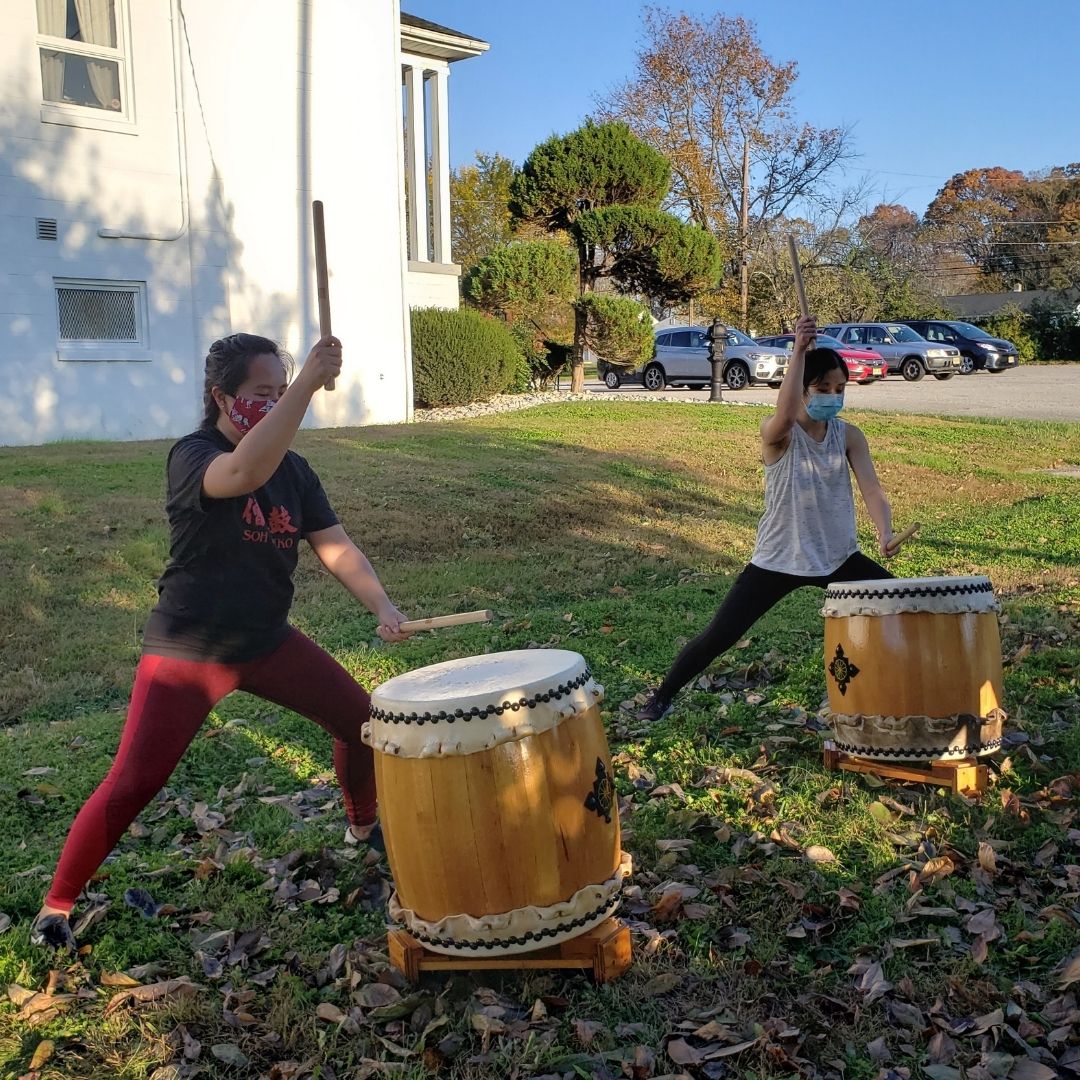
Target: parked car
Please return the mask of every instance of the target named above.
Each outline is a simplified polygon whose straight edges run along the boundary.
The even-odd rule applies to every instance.
[[[712,370],[709,360],[707,326],[662,328],[655,333],[654,355],[641,372],[640,380],[646,389],[656,391],[668,386],[706,387],[711,384]],[[787,354],[784,350],[762,346],[737,329],[726,326],[723,347],[724,355],[722,373],[723,382],[730,390],[739,391],[756,382],[779,386],[787,366]],[[626,372],[605,363],[601,375],[609,388],[617,388],[628,377]]]
[[[843,344],[837,339],[825,334],[817,334],[816,339],[817,345],[835,350],[845,362],[851,380],[860,384],[871,384],[875,381],[884,379],[887,373],[887,363],[881,355],[868,349],[863,349]],[[794,348],[794,334],[785,334],[771,337],[760,337],[755,339],[759,344],[785,349],[788,353]]]
[[[821,332],[836,338],[846,345],[868,346],[885,358],[890,373],[900,373],[908,381],[919,381],[928,371],[941,381],[950,379],[961,370],[962,359],[958,348],[930,342],[908,326],[899,322],[874,323],[842,323],[822,327]]]
[[[929,340],[953,345],[959,349],[962,358],[961,374],[969,374],[976,370],[984,369],[992,373],[1000,373],[1018,365],[1019,361],[1017,346],[1007,340],[994,337],[975,325],[961,321],[921,320],[899,320]]]

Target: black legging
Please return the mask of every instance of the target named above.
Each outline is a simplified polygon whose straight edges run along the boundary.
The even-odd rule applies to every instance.
[[[752,625],[789,593],[803,586],[824,587],[831,582],[891,578],[893,574],[860,552],[851,555],[833,574],[817,577],[798,576],[760,568],[750,562],[736,580],[705,630],[687,644],[676,658],[656,694],[662,701],[671,701],[680,689],[701,672],[716,658],[737,642]]]

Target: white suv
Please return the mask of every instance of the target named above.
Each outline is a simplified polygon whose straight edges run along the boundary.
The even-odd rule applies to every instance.
[[[645,366],[642,376],[643,385],[650,390],[661,390],[667,385],[678,385],[707,387],[711,384],[712,370],[708,354],[708,327],[689,327],[669,327],[656,331],[654,358]],[[738,391],[753,383],[765,383],[778,387],[787,368],[788,355],[785,350],[760,345],[734,327],[724,327],[722,379],[729,390]]]

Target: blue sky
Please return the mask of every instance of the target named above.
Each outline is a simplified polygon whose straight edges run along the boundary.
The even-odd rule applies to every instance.
[[[921,214],[947,177],[966,168],[997,165],[1028,171],[1080,160],[1080,1],[1072,0],[916,0],[744,0],[730,5],[692,3],[663,5],[697,14],[740,14],[755,21],[763,47],[773,59],[799,61],[795,98],[799,118],[822,127],[850,124],[858,156],[851,179],[870,174],[880,199],[904,203]],[[631,74],[641,29],[640,4],[634,0],[404,0],[405,10],[491,42],[488,54],[453,65],[451,80],[451,155],[454,166],[472,161],[475,151],[500,152],[520,163],[538,141],[578,126],[600,96]]]

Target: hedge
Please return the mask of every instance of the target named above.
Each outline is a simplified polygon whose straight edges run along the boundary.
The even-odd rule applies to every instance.
[[[522,351],[503,323],[469,309],[414,308],[411,312],[412,354],[415,404],[423,406],[453,405],[485,400],[494,395],[520,386],[526,365]]]

